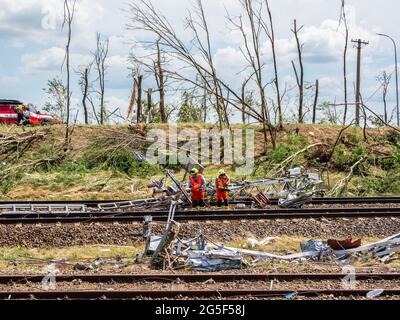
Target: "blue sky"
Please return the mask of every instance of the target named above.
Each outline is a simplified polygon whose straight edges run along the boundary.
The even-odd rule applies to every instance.
[[[40,108],[46,102],[46,97],[42,89],[46,87],[47,80],[58,76],[63,77],[61,67],[66,37],[65,31],[61,30],[62,0],[0,0],[0,98],[12,98],[34,103]],[[321,86],[321,100],[342,102],[343,98],[342,89],[342,69],[343,31],[337,27],[340,4],[340,0],[270,0],[274,17],[281,82],[291,88],[294,83],[294,77],[290,62],[296,58],[296,47],[290,28],[294,18],[304,26],[301,35],[304,48],[306,80],[311,83],[320,78]],[[77,11],[73,27],[72,64],[75,69],[91,60],[91,53],[94,49],[96,32],[100,32],[104,38],[110,39],[106,96],[108,109],[119,107],[124,111],[127,107],[132,85],[126,61],[135,39],[145,39],[146,34],[125,30],[129,15],[126,11],[128,0],[77,0]],[[376,36],[376,32],[384,32],[399,40],[399,30],[396,16],[400,9],[400,2],[396,0],[347,0],[347,10],[350,21],[351,37],[369,40],[370,44],[363,52],[363,95],[365,99],[380,87],[375,77],[385,69],[390,75],[394,69],[393,45],[386,39]],[[237,0],[203,0],[212,32],[213,50],[218,72],[234,86],[239,86],[241,81],[237,74],[244,64],[240,52],[241,39],[238,34],[228,30],[225,18],[225,9],[234,15],[241,11]],[[172,22],[177,31],[187,40],[189,36],[183,28],[183,19],[192,2],[183,0],[153,0],[154,5],[162,11]],[[350,45],[348,58],[349,78],[349,91],[353,96],[353,83],[355,79],[355,66],[356,50]],[[80,92],[75,76],[72,80],[73,102],[75,108],[79,108]],[[379,112],[382,107],[381,90],[368,101]],[[387,96],[391,108],[395,106],[394,76]],[[292,91],[293,98],[288,103],[290,108],[295,102],[295,92]],[[145,87],[153,86],[152,82],[149,78],[145,83]],[[268,46],[266,45],[265,54],[268,62]],[[267,66],[266,73],[271,71]]]

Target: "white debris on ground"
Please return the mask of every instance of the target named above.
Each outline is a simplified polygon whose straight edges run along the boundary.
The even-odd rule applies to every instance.
[[[351,237],[343,241],[335,240],[324,241],[320,240],[310,240],[300,245],[301,252],[287,255],[278,255],[266,252],[246,249],[229,247],[214,243],[202,235],[188,240],[178,238],[179,224],[173,220],[177,203],[172,201],[168,218],[166,230],[162,236],[151,236],[148,227],[145,228],[146,248],[144,255],[152,255],[152,266],[156,268],[170,269],[189,268],[199,271],[216,271],[241,268],[249,262],[253,264],[273,260],[290,261],[307,259],[317,261],[331,260],[342,261],[349,258],[368,259],[379,258],[383,263],[392,257],[394,253],[400,251],[400,232],[394,235],[374,243],[361,246],[361,239],[353,243]],[[247,244],[252,248],[268,244],[277,239],[273,237],[267,237],[260,240],[248,237]],[[343,250],[334,250],[339,244]],[[145,220],[146,225],[152,222]],[[350,246],[351,250],[344,247]]]

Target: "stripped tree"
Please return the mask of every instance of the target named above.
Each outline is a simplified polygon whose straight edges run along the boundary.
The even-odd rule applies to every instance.
[[[391,122],[390,121],[388,117],[387,102],[387,98],[388,88],[390,83],[391,77],[391,75],[388,75],[386,71],[383,71],[377,78],[377,79],[380,84],[382,88],[382,96],[384,108],[384,119],[385,123]]]
[[[160,118],[162,123],[166,123],[167,122],[167,118],[165,106],[165,79],[163,67],[161,51],[160,47],[160,43],[159,39],[156,43],[157,51],[157,59],[155,65],[154,72],[158,88],[159,94],[159,102]]]
[[[66,108],[66,126],[65,141],[66,149],[68,149],[70,132],[69,128],[70,108],[71,97],[70,82],[70,47],[72,36],[72,23],[74,18],[75,10],[76,0],[74,0],[71,8],[69,1],[65,0],[64,3],[64,18],[62,26],[62,30],[66,25],[68,29],[67,43],[66,46],[65,55],[65,59],[63,65],[65,62],[67,76],[66,93],[67,93]]]
[[[345,7],[345,0],[341,0],[341,10],[339,24],[339,28],[342,22],[345,28],[345,42],[343,56],[343,69],[344,91],[344,106],[343,125],[345,125],[346,124],[348,108],[348,101],[347,80],[347,56],[349,37],[349,31],[348,24]]]
[[[165,74],[173,81],[181,81],[187,86],[191,85],[206,90],[209,96],[213,96],[224,102],[224,106],[218,108],[224,112],[219,118],[229,126],[227,107],[230,106],[239,112],[243,112],[243,105],[247,106],[244,112],[249,116],[262,124],[264,129],[265,142],[267,139],[266,135],[269,131],[273,147],[275,147],[275,131],[269,120],[268,112],[266,112],[266,99],[264,99],[264,108],[257,109],[261,105],[257,102],[253,105],[243,101],[241,92],[231,87],[229,83],[220,77],[216,71],[215,66],[211,67],[209,61],[203,57],[207,54],[208,45],[195,39],[200,39],[200,31],[205,29],[199,28],[199,22],[201,26],[201,18],[194,23],[195,29],[199,31],[194,36],[191,41],[182,40],[166,17],[147,0],[139,0],[130,3],[131,22],[127,28],[131,30],[153,33],[155,39],[153,43],[146,42],[146,48],[152,47],[154,51],[157,40],[164,49],[166,55],[178,62],[181,67],[177,68],[170,67],[164,69]],[[201,11],[197,11],[197,16],[202,15]],[[264,83],[265,87],[269,83]],[[201,1],[196,8],[198,9]],[[207,37],[203,35],[202,39]],[[218,87],[215,87],[215,81]],[[193,29],[189,28],[193,33]],[[257,77],[253,76],[253,80]],[[195,72],[188,72],[190,70]]]
[[[261,18],[262,11],[263,7],[262,2],[259,2],[256,8],[252,5],[254,4],[252,0],[242,0],[241,3],[245,11],[245,17],[241,16],[236,19],[229,17],[228,18],[231,23],[241,34],[243,39],[244,45],[241,49],[242,54],[252,71],[252,79],[256,84],[260,101],[262,121],[264,136],[264,149],[267,150],[267,130],[270,132],[271,142],[275,149],[276,131],[270,119],[270,111],[268,107],[267,97],[265,90],[268,84],[264,79],[264,64],[262,61],[262,57],[261,48],[263,43],[262,30],[266,30],[267,34],[269,32]],[[275,83],[277,83],[276,78],[275,79]],[[242,94],[242,101],[243,99],[243,92]],[[280,101],[280,96],[278,100]]]
[[[94,65],[97,72],[98,76],[97,80],[99,85],[99,88],[97,92],[99,96],[100,104],[100,124],[103,125],[106,119],[105,96],[105,92],[106,60],[108,55],[109,47],[109,40],[103,41],[101,39],[101,34],[97,32],[96,41],[96,50],[93,54],[94,60]]]
[[[89,65],[84,66],[79,70],[76,72],[79,77],[79,84],[81,88],[82,98],[82,106],[83,106],[85,125],[89,124],[89,113],[87,104],[90,92],[90,84],[89,79],[90,73],[92,66],[92,64],[87,64]]]
[[[298,121],[299,123],[303,123],[304,119],[303,109],[304,99],[304,69],[303,65],[302,54],[303,44],[300,43],[299,34],[300,31],[302,30],[303,26],[302,26],[298,28],[296,18],[294,21],[294,26],[292,30],[293,33],[295,37],[297,48],[299,64],[299,71],[297,68],[293,60],[292,64],[294,72],[296,77],[296,81],[298,88],[299,93],[298,110]]]
[[[265,22],[260,11],[258,18],[270,42],[271,46],[275,77],[274,81],[276,93],[276,100],[278,111],[278,119],[279,125],[282,129],[283,124],[282,107],[282,98],[280,92],[279,80],[278,73],[278,66],[276,54],[275,35],[272,14],[268,0],[265,0],[267,10],[269,19],[269,25]]]

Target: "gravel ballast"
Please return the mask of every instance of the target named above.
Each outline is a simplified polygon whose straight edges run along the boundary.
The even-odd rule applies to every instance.
[[[260,238],[271,236],[286,236],[315,238],[320,237],[326,238],[330,237],[339,238],[351,235],[355,237],[387,237],[400,231],[400,218],[372,218],[300,219],[257,220],[192,222],[182,223],[180,237],[192,237],[201,233],[214,241],[228,242],[250,236]],[[141,236],[143,228],[141,223],[134,223],[130,224],[65,224],[43,225],[0,225],[0,247],[7,247],[19,246],[29,248],[40,248],[74,246],[91,245],[136,245],[144,242]],[[165,228],[160,225],[153,225],[153,234],[161,234]]]

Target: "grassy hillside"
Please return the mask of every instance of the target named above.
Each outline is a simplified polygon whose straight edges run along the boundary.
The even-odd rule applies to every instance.
[[[130,128],[121,126],[78,126],[74,129],[69,150],[64,153],[64,128],[60,126],[45,128],[21,128],[0,126],[0,198],[17,200],[58,199],[123,199],[140,198],[152,196],[146,186],[152,178],[163,177],[162,167],[137,161],[132,155],[133,149],[143,152],[148,145],[143,139],[149,127]],[[267,154],[263,153],[263,135],[259,128],[252,127],[256,132],[256,167],[250,179],[274,175],[276,169],[285,159],[310,145],[322,143],[301,153],[287,164],[287,168],[300,165],[311,170],[316,171],[326,166],[323,177],[328,188],[332,188],[352,170],[353,174],[335,193],[351,195],[400,194],[399,170],[400,166],[400,134],[392,129],[369,129],[366,133],[366,141],[363,130],[351,126],[338,137],[342,127],[327,126],[289,125],[277,135],[277,147],[274,151],[270,145]],[[220,167],[211,165],[206,168],[205,176],[211,181]],[[179,125],[179,129],[201,130],[204,125]],[[184,174],[181,166],[170,167],[180,178]],[[235,176],[234,167],[226,168],[233,179],[242,177]],[[332,147],[337,140],[337,145],[331,157]],[[166,129],[158,124],[157,128]]]

